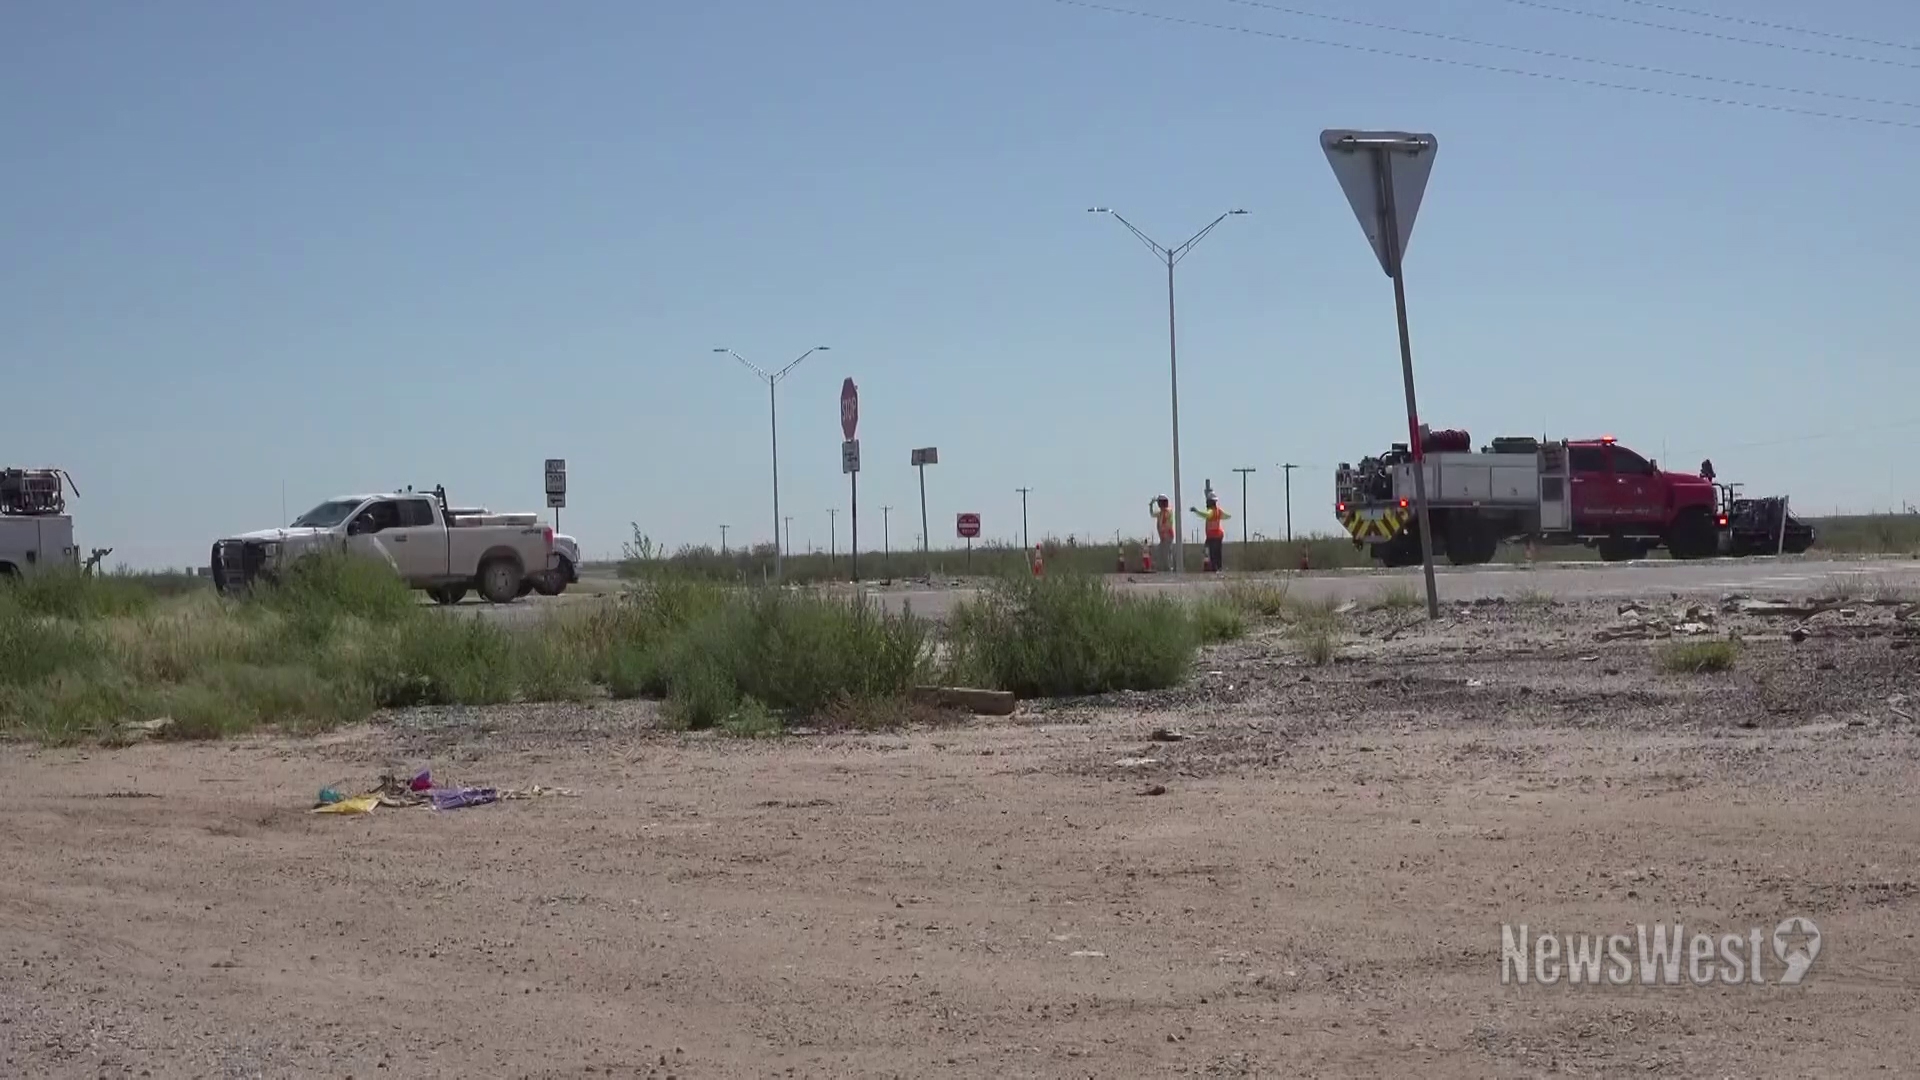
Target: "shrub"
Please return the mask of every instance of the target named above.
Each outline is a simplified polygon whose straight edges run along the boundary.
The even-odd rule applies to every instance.
[[[1202,643],[1218,643],[1237,639],[1244,636],[1246,631],[1246,620],[1241,609],[1228,600],[1215,597],[1201,600],[1192,604],[1187,614],[1192,623],[1197,640]]]
[[[1199,642],[1193,620],[1176,600],[1117,593],[1095,577],[1064,575],[1003,579],[978,600],[955,606],[948,627],[949,667],[953,681],[1009,690],[1022,697],[1059,696],[1129,689],[1157,689],[1176,685],[1187,675]]]
[[[6,599],[27,615],[77,620],[104,618],[149,610],[156,601],[156,593],[147,586],[143,575],[127,573],[85,574],[78,570],[61,568],[41,572],[0,586],[6,594]]]
[[[1737,646],[1730,640],[1672,642],[1659,650],[1655,661],[1661,671],[1674,674],[1696,674],[1724,672],[1733,668],[1737,655]]]
[[[1267,620],[1278,620],[1285,616],[1289,609],[1289,590],[1284,584],[1278,585],[1264,582],[1230,581],[1224,589],[1227,602],[1250,617]]]
[[[395,622],[420,613],[420,605],[413,591],[383,561],[343,553],[327,552],[301,557],[286,567],[277,580],[254,589],[253,602],[310,625],[321,625],[335,616],[352,615],[373,622]]]

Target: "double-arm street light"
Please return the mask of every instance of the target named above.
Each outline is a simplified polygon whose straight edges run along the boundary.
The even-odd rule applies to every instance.
[[[811,354],[817,351],[827,351],[829,346],[820,345],[809,349],[784,367],[771,373],[757,366],[729,348],[723,347],[715,348],[713,352],[730,355],[753,372],[767,384],[769,392],[770,422],[772,441],[772,476],[774,539],[776,551],[775,581],[783,580],[783,546],[781,542],[781,517],[779,507],[777,416],[775,388],[781,380]]]
[[[1176,515],[1182,512],[1183,499],[1180,475],[1180,451],[1177,366],[1177,338],[1175,328],[1174,268],[1195,246],[1228,217],[1248,214],[1245,209],[1232,209],[1222,214],[1181,245],[1169,248],[1156,242],[1119,214],[1106,207],[1092,207],[1086,212],[1109,215],[1118,221],[1146,245],[1167,268],[1172,436],[1174,511]],[[1174,537],[1175,547],[1175,571],[1184,573],[1184,529],[1176,529]]]

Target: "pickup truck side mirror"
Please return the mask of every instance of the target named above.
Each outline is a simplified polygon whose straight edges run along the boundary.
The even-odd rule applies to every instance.
[[[350,536],[361,535],[372,531],[372,523],[370,518],[362,516],[355,518],[349,522],[346,532]]]

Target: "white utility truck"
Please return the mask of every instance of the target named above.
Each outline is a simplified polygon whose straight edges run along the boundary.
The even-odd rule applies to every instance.
[[[214,542],[211,555],[211,573],[217,589],[224,594],[243,591],[259,578],[269,578],[303,556],[335,550],[383,560],[412,588],[426,592],[441,604],[456,604],[471,588],[491,603],[508,603],[530,591],[531,576],[545,573],[552,559],[553,533],[534,513],[459,517],[447,513],[444,487],[429,491],[345,496],[324,501],[283,528],[254,531]]]
[[[0,579],[24,577],[54,569],[78,570],[80,560],[71,517],[65,511],[64,486],[72,486],[72,478],[59,468],[0,468]]]

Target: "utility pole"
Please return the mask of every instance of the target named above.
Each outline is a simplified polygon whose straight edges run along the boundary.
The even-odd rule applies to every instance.
[[[883,574],[890,576],[890,506],[883,506]]]
[[[1028,517],[1027,513],[1028,503],[1028,495],[1032,489],[1028,487],[1021,487],[1016,490],[1020,493],[1022,500],[1022,548],[1030,550],[1031,546],[1028,530]]]
[[[831,575],[836,554],[837,540],[837,508],[828,508],[830,523],[829,571]]]
[[[1087,212],[1109,215],[1118,221],[1144,243],[1167,268],[1170,375],[1172,426],[1172,456],[1175,512],[1179,514],[1183,498],[1181,484],[1177,365],[1177,340],[1175,328],[1174,268],[1197,244],[1229,216],[1246,215],[1248,211],[1236,208],[1223,213],[1185,242],[1174,248],[1165,247],[1151,239],[1116,212],[1106,207],[1091,207]],[[1184,572],[1184,531],[1175,531],[1175,572]]]
[[[726,523],[719,525],[722,538],[722,556],[727,555],[728,551],[727,534],[729,527]]]
[[[821,345],[809,349],[780,370],[770,373],[760,368],[729,348],[719,347],[712,351],[730,355],[752,371],[767,384],[769,395],[772,465],[773,510],[776,548],[775,579],[779,582],[783,573],[783,552],[780,540],[780,524],[777,443],[777,407],[775,399],[775,389],[778,383],[812,353],[828,350],[828,346]],[[789,543],[785,546],[790,547],[790,529],[789,525]]]
[[[1243,545],[1248,544],[1248,520],[1249,514],[1247,492],[1247,482],[1248,474],[1258,470],[1254,467],[1235,467],[1233,471],[1242,474],[1243,488],[1242,509]]]
[[[788,516],[784,518],[785,530],[785,548],[791,550],[791,527],[792,517]],[[776,533],[776,547],[780,548],[778,533]]]
[[[1291,507],[1290,480],[1291,472],[1299,466],[1291,463],[1284,463],[1279,466],[1283,469],[1285,481],[1286,515],[1286,538],[1288,542],[1292,542],[1291,521]]]

